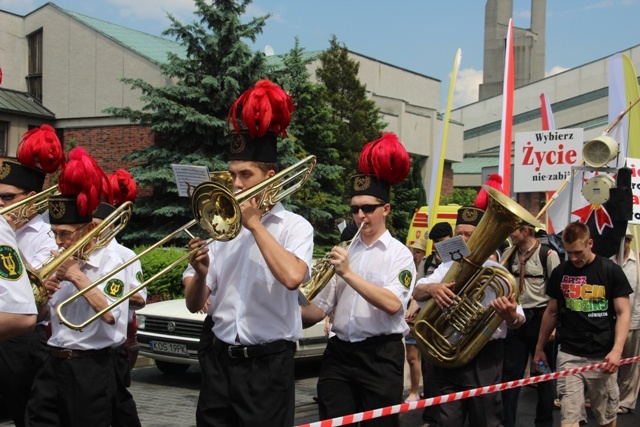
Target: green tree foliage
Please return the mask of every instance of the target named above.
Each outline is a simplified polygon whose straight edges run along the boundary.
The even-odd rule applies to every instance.
[[[283,68],[280,72],[275,73],[274,77],[293,98],[297,107],[288,131],[290,137],[288,141],[282,141],[279,148],[281,153],[286,143],[293,143],[295,155],[299,158],[313,153],[317,159],[317,165],[308,183],[290,199],[288,206],[311,222],[314,226],[316,254],[320,254],[338,242],[339,236],[335,219],[345,217],[345,209],[341,194],[333,190],[340,184],[343,177],[344,168],[338,164],[341,153],[336,147],[335,133],[337,128],[331,107],[324,101],[326,88],[322,85],[310,82],[306,66],[308,61],[303,60],[303,51],[296,37],[294,48],[282,58]]]
[[[455,188],[451,194],[441,196],[441,205],[453,204],[457,204],[463,206],[472,206],[474,202],[478,192],[478,190],[473,188]]]
[[[327,88],[322,97],[333,110],[333,120],[337,127],[335,134],[335,148],[340,153],[336,164],[343,167],[342,178],[335,191],[343,196],[345,217],[347,216],[349,185],[351,176],[356,172],[358,156],[364,144],[380,137],[386,125],[382,122],[380,112],[373,101],[367,97],[366,88],[358,78],[359,63],[350,58],[346,46],[340,45],[335,35],[330,40],[330,47],[320,55],[320,65],[316,72],[317,79]]]
[[[184,289],[182,285],[182,273],[188,264],[186,260],[175,268],[162,275],[153,281],[147,286],[148,295],[147,302],[153,302],[161,300],[167,300],[184,297]],[[145,280],[152,277],[177,260],[181,257],[185,255],[185,249],[172,247],[166,248],[158,248],[151,251],[146,255],[140,259],[143,273]],[[139,254],[148,248],[141,246],[133,249],[136,254]]]
[[[212,170],[227,169],[223,154],[227,151],[226,132],[226,119],[229,108],[238,96],[266,74],[265,58],[262,53],[252,51],[243,40],[255,41],[269,15],[255,18],[244,25],[240,20],[251,0],[195,0],[198,21],[185,25],[169,14],[171,25],[163,34],[174,37],[185,49],[185,56],[170,54],[167,62],[161,65],[162,72],[172,83],[162,87],[155,87],[140,79],[123,79],[132,89],[141,90],[144,106],[140,111],[129,108],[111,108],[106,111],[113,115],[128,118],[131,122],[149,125],[155,134],[155,144],[127,156],[138,164],[130,170],[141,188],[150,189],[149,195],[138,198],[132,223],[123,234],[123,242],[155,242],[192,218],[189,201],[178,196],[171,168],[172,163],[206,165]]]

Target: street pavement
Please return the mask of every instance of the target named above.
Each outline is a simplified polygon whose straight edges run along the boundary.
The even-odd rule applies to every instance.
[[[193,365],[185,374],[175,375],[165,375],[152,366],[137,368],[132,372],[132,384],[130,390],[136,401],[142,426],[147,427],[188,427],[195,426],[195,412],[197,403],[200,377],[199,367]],[[317,406],[314,400],[319,362],[296,362],[296,410],[295,419],[296,425],[318,421]],[[528,427],[534,425],[536,395],[534,387],[528,386],[521,391],[518,413],[518,427]],[[418,427],[422,425],[420,409],[400,414],[401,427]],[[617,426],[622,427],[636,427],[640,425],[640,410],[633,413],[619,416]],[[0,411],[0,427],[13,426],[4,413]],[[589,426],[598,425],[590,412],[589,413]],[[559,426],[559,411],[554,411],[555,426]]]

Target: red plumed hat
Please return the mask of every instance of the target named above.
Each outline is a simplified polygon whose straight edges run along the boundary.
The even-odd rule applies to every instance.
[[[390,186],[398,183],[405,179],[410,170],[410,158],[406,150],[394,133],[383,133],[382,137],[365,145],[360,154],[358,168],[361,173],[353,176],[351,180],[351,196],[360,195],[371,195],[388,202],[390,198]]]
[[[474,204],[475,207],[484,210],[482,211],[486,210],[488,203],[488,195],[487,191],[483,188],[481,188],[476,197]],[[485,184],[490,187],[494,188],[501,192],[505,193],[502,186],[503,181],[502,177],[498,174],[491,174]]]
[[[137,186],[131,174],[123,168],[108,176],[109,184],[112,191],[112,196],[110,202],[113,206],[117,207],[126,201],[135,202],[137,195]]]
[[[32,129],[25,133],[18,148],[16,156],[18,161],[24,165],[34,168],[38,168],[47,173],[55,172],[65,161],[64,151],[54,129],[50,126],[45,124],[38,128]]]
[[[69,160],[60,173],[58,184],[61,195],[50,197],[49,202],[50,220],[52,224],[88,223],[92,220],[92,216],[99,204],[105,186],[108,181],[106,175],[94,159],[81,147],[76,147],[69,152]]]
[[[236,132],[240,132],[240,127],[237,120],[237,113],[240,109],[242,123],[253,139],[266,135],[268,130],[278,135],[287,136],[286,130],[291,118],[291,114],[295,109],[292,98],[278,85],[266,79],[258,81],[253,88],[248,89],[235,101],[230,110],[227,122],[232,124]]]
[[[230,134],[230,160],[245,160],[272,163],[277,163],[277,139],[278,135],[287,136],[286,130],[291,120],[291,113],[295,110],[292,98],[279,86],[266,79],[257,82],[254,87],[244,92],[233,104],[228,115],[227,122],[228,128],[232,124],[233,130]],[[241,125],[238,121],[238,113],[241,119]]]
[[[64,163],[65,159],[61,144],[53,128],[47,124],[30,130],[24,134],[17,151],[17,161],[3,160],[0,182],[20,188],[26,191],[42,191],[46,174],[54,172]]]

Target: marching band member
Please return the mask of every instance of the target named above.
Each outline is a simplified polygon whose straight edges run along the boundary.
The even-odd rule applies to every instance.
[[[521,306],[517,304],[515,294],[508,297],[502,296],[491,301],[490,305],[503,320],[490,339],[472,360],[466,364],[456,368],[436,368],[432,379],[438,394],[447,394],[499,383],[502,375],[503,353],[503,343],[508,329],[518,329],[526,320]],[[468,424],[472,427],[502,426],[503,413],[501,393],[493,393],[467,399],[439,404],[441,423],[445,426],[462,426]],[[455,283],[441,283],[455,261],[448,261],[440,264],[433,274],[418,281],[413,292],[414,299],[421,303],[432,297],[441,310],[453,305],[456,294],[450,289]],[[467,243],[480,222],[486,208],[486,192],[481,189],[474,206],[459,208],[456,222],[455,236],[461,236]],[[487,259],[483,266],[505,269],[499,263]],[[484,196],[485,203],[477,202]]]
[[[42,191],[47,173],[54,173],[65,162],[64,152],[53,128],[46,124],[25,133],[16,153],[17,161],[4,160],[2,164],[0,174],[0,207],[11,206]],[[19,427],[24,426],[25,411],[35,374],[47,356],[46,343],[46,321],[36,325],[33,332],[15,338],[0,344],[0,393],[15,425]],[[45,222],[41,214],[34,212],[27,217],[17,220],[15,236],[21,254],[28,265],[36,268],[51,256],[51,250],[58,249],[55,240],[49,237],[50,225]],[[16,219],[15,213],[10,213],[8,217]]]
[[[320,418],[326,419],[401,403],[403,391],[404,347],[402,339],[409,331],[404,316],[416,273],[413,256],[406,246],[391,236],[384,221],[390,212],[390,186],[403,180],[408,174],[410,167],[409,155],[393,133],[385,133],[381,138],[364,146],[359,161],[360,173],[351,178],[351,210],[354,222],[359,226],[364,223],[361,234],[354,242],[349,252],[337,246],[331,250],[331,261],[336,274],[308,306],[300,306],[303,323],[315,323],[333,313],[331,331],[335,334],[329,341],[324,354],[317,387]],[[399,416],[393,415],[361,423],[368,426],[399,426]]]
[[[118,332],[120,316],[127,316],[128,305],[127,301],[107,312],[97,321],[90,324],[81,332],[70,329],[60,323],[56,310],[61,303],[114,270],[123,263],[122,257],[108,248],[100,248],[89,253],[86,260],[80,260],[73,256],[68,256],[45,285],[53,291],[49,303],[52,331],[48,344],[49,354],[36,376],[27,407],[26,422],[27,426],[111,426],[115,395],[115,372],[111,361],[113,348],[117,345],[117,339],[126,332]],[[78,252],[71,247],[81,241],[96,227],[92,220],[92,214],[98,206],[103,183],[107,177],[94,160],[79,146],[69,152],[69,162],[62,170],[58,183],[61,195],[49,197],[49,213],[52,233],[60,247]],[[66,307],[63,314],[72,322],[81,323],[114,301],[124,293],[126,276],[124,272],[120,272]],[[84,252],[90,251],[95,239],[87,240]]]
[[[137,358],[137,352],[130,351],[130,347],[138,345],[135,335],[136,331],[134,319],[136,309],[142,308],[146,305],[147,289],[143,288],[128,299],[129,309],[126,316],[120,316],[117,331],[119,336],[116,340],[116,350],[114,354],[114,368],[116,372],[116,402],[112,427],[131,427],[140,426],[140,422],[135,401],[127,388],[131,385],[131,371]],[[137,186],[130,173],[123,168],[108,176],[108,188],[103,197],[109,202],[101,202],[93,216],[93,221],[97,226],[101,223],[122,204],[128,201],[133,203],[137,195]],[[140,285],[143,279],[142,269],[140,261],[136,260],[123,270],[126,276],[126,293]],[[120,255],[123,260],[127,262],[136,256],[132,250],[119,243],[114,236],[107,244],[107,247]]]
[[[295,342],[302,337],[302,325],[298,309],[297,287],[308,278],[313,248],[313,228],[304,218],[286,210],[279,201],[267,211],[257,204],[257,197],[242,203],[242,227],[236,238],[226,242],[217,241],[195,253],[189,260],[195,274],[184,279],[187,308],[192,312],[201,311],[211,295],[213,342],[205,351],[201,359],[202,379],[196,416],[197,426],[262,426],[266,424],[277,426],[294,425],[294,360]],[[285,135],[293,105],[292,98],[278,86],[266,80],[261,80],[237,99],[229,114],[234,129],[231,134],[229,171],[236,191],[244,191],[275,175],[277,168],[277,135]],[[202,239],[194,238],[189,243],[190,250],[201,247]],[[235,117],[240,110],[245,131],[240,129]]]

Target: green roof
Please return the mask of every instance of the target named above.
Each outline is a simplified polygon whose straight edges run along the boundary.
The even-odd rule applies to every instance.
[[[459,163],[452,163],[452,169],[455,174],[481,174],[484,167],[494,167],[499,165],[499,156],[494,157],[465,157],[463,161]]]
[[[117,25],[70,11],[63,9],[59,9],[73,18],[119,44],[153,62],[158,64],[167,62],[167,54],[170,52],[175,54],[182,58],[186,58],[186,48],[174,41]]]
[[[5,89],[0,88],[0,112],[22,115],[47,119],[55,119],[55,114],[40,104],[40,102],[33,98],[28,93]]]

